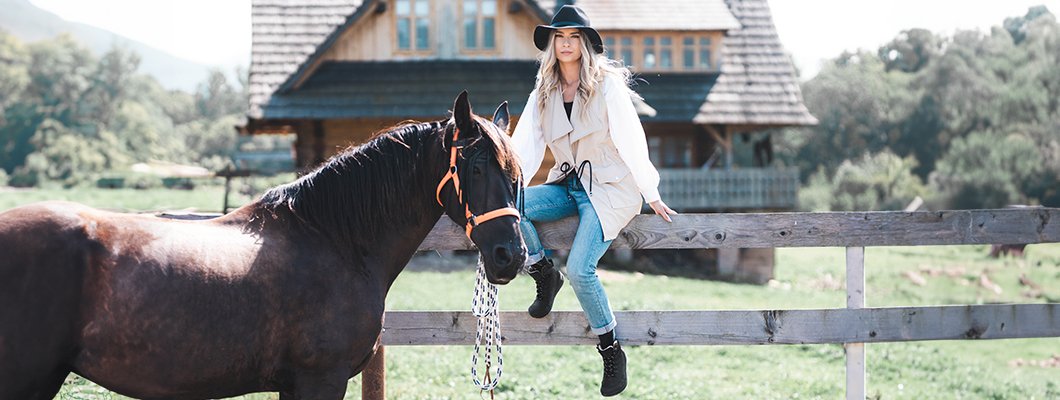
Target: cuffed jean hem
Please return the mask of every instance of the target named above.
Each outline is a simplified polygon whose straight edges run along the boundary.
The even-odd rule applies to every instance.
[[[533,265],[545,258],[544,251],[532,254],[528,254],[526,261],[524,263],[524,267],[528,267]]]
[[[591,332],[596,335],[601,335],[615,329],[617,325],[617,321],[612,314],[611,322],[603,327],[599,328],[591,328]]]

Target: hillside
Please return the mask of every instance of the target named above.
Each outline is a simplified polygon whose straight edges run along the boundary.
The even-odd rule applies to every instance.
[[[208,67],[194,62],[179,58],[151,46],[93,26],[65,20],[57,15],[34,6],[27,0],[0,0],[0,28],[27,42],[50,38],[66,32],[98,54],[106,52],[115,43],[123,45],[140,55],[142,60],[139,71],[153,76],[164,86],[171,89],[193,90],[197,84],[205,80],[208,73]]]

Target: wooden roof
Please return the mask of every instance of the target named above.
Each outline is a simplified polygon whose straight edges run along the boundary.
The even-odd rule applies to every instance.
[[[620,0],[584,0],[576,2],[591,15],[593,24],[601,29],[625,30],[646,29],[674,29],[678,26],[709,30],[706,26],[732,26],[732,20],[736,21],[736,29],[729,29],[723,44],[721,74],[694,74],[675,78],[663,73],[643,76],[649,85],[635,88],[645,96],[647,104],[660,110],[657,120],[683,120],[703,124],[792,125],[817,124],[816,120],[804,107],[794,69],[777,36],[766,0],[670,0],[648,1]],[[310,110],[309,103],[321,106],[327,97],[315,92],[303,98],[290,93],[275,93],[280,86],[304,73],[311,58],[323,53],[338,34],[365,13],[375,0],[252,0],[253,39],[250,75],[250,118],[325,118],[330,113]],[[556,1],[529,1],[532,11],[543,19],[554,9]],[[700,84],[694,84],[688,80],[697,76],[706,79]],[[688,88],[696,89],[678,94],[669,92]],[[343,94],[357,97],[357,93],[348,90]],[[718,10],[719,5],[727,7],[729,12]],[[321,79],[305,78],[319,83]],[[645,14],[659,18],[644,18]]]
[[[509,101],[510,113],[520,114],[525,105],[526,95],[532,90],[537,69],[535,60],[419,60],[415,61],[325,61],[298,89],[274,94],[268,103],[263,106],[263,112],[268,118],[281,119],[287,118],[340,119],[379,117],[426,119],[443,115],[451,107],[455,96],[466,89],[477,113],[488,116],[502,101]]]
[[[261,107],[280,84],[287,80],[336,27],[344,22],[362,2],[362,0],[252,0],[252,56],[249,74],[250,118],[262,118]]]
[[[652,1],[630,0],[582,0],[575,3],[584,9],[594,27],[598,30],[723,30],[738,29],[740,25],[722,0],[662,0]]]
[[[816,125],[818,120],[808,112],[802,100],[801,91],[792,63],[782,46],[773,23],[770,10],[766,0],[726,0],[730,9],[743,28],[728,31],[723,41],[721,74],[692,122],[703,124],[760,125]]]

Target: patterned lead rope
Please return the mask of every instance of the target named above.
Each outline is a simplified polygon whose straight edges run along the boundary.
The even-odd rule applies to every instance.
[[[471,308],[472,313],[477,319],[477,330],[472,360],[471,373],[474,385],[484,391],[492,391],[499,383],[502,373],[503,360],[501,331],[499,321],[497,287],[486,280],[484,263],[480,256],[478,263],[476,283]],[[477,370],[480,348],[483,343],[485,344],[485,352],[484,359],[485,375],[483,380],[479,379]],[[493,357],[492,350],[496,349],[496,375],[491,380],[490,371],[492,365]]]

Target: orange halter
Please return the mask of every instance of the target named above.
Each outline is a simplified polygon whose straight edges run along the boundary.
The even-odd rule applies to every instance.
[[[465,210],[467,223],[465,231],[468,238],[470,239],[472,230],[480,224],[502,216],[514,216],[517,220],[521,217],[519,212],[516,208],[508,207],[502,208],[491,211],[479,216],[477,216],[470,211],[469,204],[465,203],[463,199],[456,161],[458,152],[463,146],[456,145],[460,132],[459,128],[454,127],[453,145],[450,150],[450,162],[448,170],[446,174],[441,180],[436,191],[436,198],[439,204],[444,207],[440,197],[441,191],[448,181],[452,180],[455,191],[458,197],[458,201],[465,206]]]

